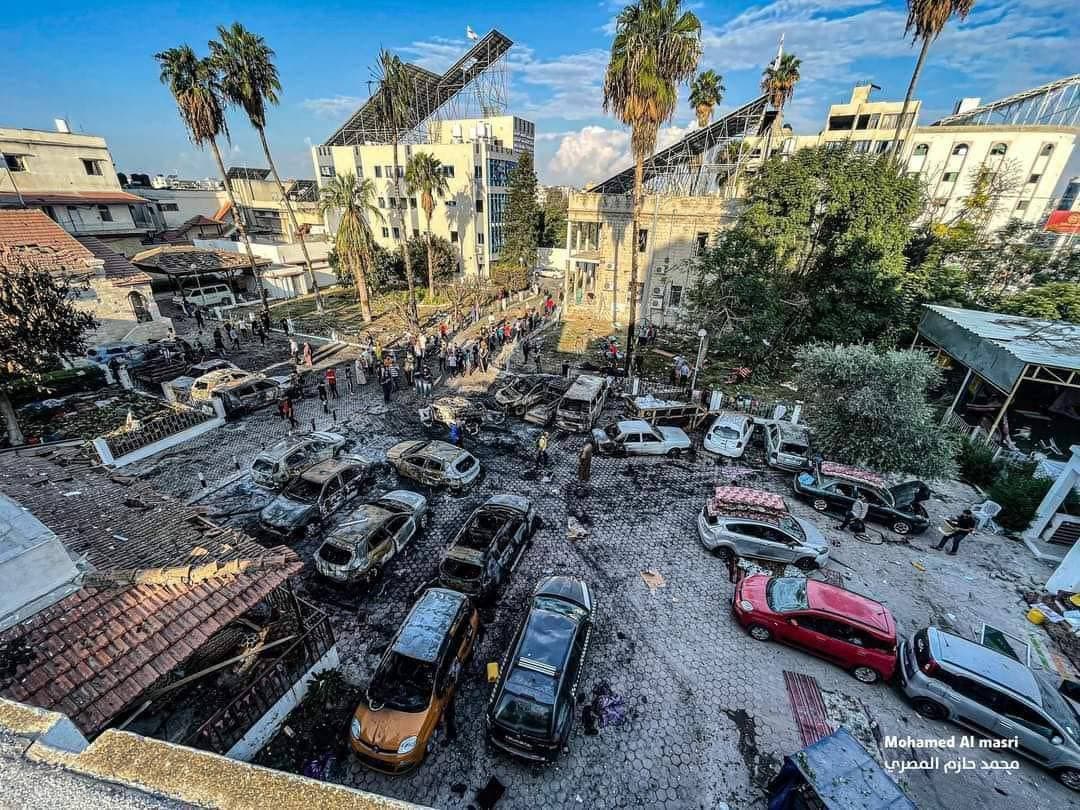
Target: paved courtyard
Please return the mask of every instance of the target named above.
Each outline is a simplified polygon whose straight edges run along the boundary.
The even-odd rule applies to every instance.
[[[496,492],[513,492],[531,497],[545,521],[497,605],[485,611],[486,632],[457,699],[458,738],[436,745],[423,766],[410,776],[394,778],[368,771],[350,757],[336,763],[330,779],[438,808],[476,806],[476,794],[493,776],[507,787],[499,808],[582,807],[761,808],[764,788],[786,754],[802,747],[784,683],[784,670],[804,673],[818,679],[832,723],[845,725],[883,759],[911,758],[909,753],[881,749],[883,734],[935,738],[961,733],[958,728],[924,721],[888,685],[863,686],[846,673],[805,653],[749,639],[729,615],[732,589],[725,566],[702,548],[696,535],[695,516],[715,485],[726,480],[724,467],[705,454],[679,460],[595,458],[591,486],[583,495],[576,488],[576,458],[582,437],[553,434],[548,468],[536,469],[532,448],[537,429],[511,419],[506,426],[465,444],[485,465],[483,481],[463,496],[431,491],[433,524],[370,592],[346,592],[325,585],[310,568],[301,577],[300,593],[331,613],[345,675],[352,683],[365,684],[387,642],[413,602],[413,592],[433,576],[440,552],[471,509]],[[538,579],[550,572],[574,573],[592,583],[598,604],[598,621],[580,689],[584,704],[602,681],[624,700],[625,720],[589,736],[578,721],[568,751],[554,767],[523,766],[487,749],[482,719],[489,692],[483,666],[500,657]],[[955,558],[931,550],[936,528],[906,544],[864,545],[833,529],[837,522],[790,498],[790,476],[766,469],[756,448],[744,462],[756,471],[751,484],[787,494],[796,514],[816,520],[834,543],[829,576],[889,604],[904,635],[932,622],[972,637],[984,620],[1014,632],[1025,632],[1019,590],[1048,573],[1021,545],[999,536],[974,535]],[[257,413],[127,469],[172,495],[197,499],[209,516],[259,535],[256,515],[271,495],[253,484],[245,472],[256,452],[287,434],[287,426],[272,410]],[[1035,766],[1023,760],[1018,771],[913,772],[897,778],[919,806],[1004,808],[1075,805],[1073,795]],[[332,403],[329,415],[311,398],[297,404],[302,429],[337,429],[357,439],[364,454],[379,460],[395,442],[424,434],[415,410],[422,404],[411,391],[399,393],[388,407],[373,383]],[[928,508],[936,522],[977,497],[962,485],[941,484]],[[389,472],[377,483],[380,490],[411,485]],[[313,535],[296,547],[308,562],[319,542]],[[652,591],[640,574],[650,569],[665,582]],[[954,752],[980,759],[981,752]]]

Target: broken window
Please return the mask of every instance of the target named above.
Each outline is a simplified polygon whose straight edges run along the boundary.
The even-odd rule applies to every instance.
[[[435,682],[435,664],[410,658],[395,652],[390,652],[382,661],[369,686],[367,695],[370,708],[374,711],[387,707],[397,711],[416,712],[425,709],[430,702]]]
[[[639,253],[647,251],[648,229],[639,229],[637,236],[637,249]]]

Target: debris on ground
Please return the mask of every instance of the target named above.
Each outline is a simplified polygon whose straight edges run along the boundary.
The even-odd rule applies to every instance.
[[[505,792],[505,786],[495,777],[491,777],[485,787],[477,792],[476,801],[480,810],[491,810],[502,797]]]
[[[662,575],[656,571],[649,569],[641,572],[641,578],[649,588],[650,592],[654,592],[658,589],[666,586],[666,581]]]
[[[567,515],[567,530],[566,532],[567,538],[573,541],[583,539],[589,536],[588,530],[572,515]]]
[[[597,718],[598,727],[617,726],[622,725],[626,719],[625,701],[622,697],[613,693],[609,684],[605,681],[601,681],[593,687],[592,694],[593,696],[591,706]]]

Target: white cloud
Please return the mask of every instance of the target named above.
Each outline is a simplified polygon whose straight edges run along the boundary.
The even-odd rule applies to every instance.
[[[601,181],[631,165],[630,139],[628,130],[589,125],[576,132],[553,134],[561,139],[554,155],[544,166],[543,181],[550,184],[564,184],[582,186]],[[662,128],[658,135],[657,149],[667,148],[697,127],[696,122],[692,122],[685,127],[673,126]]]
[[[364,100],[354,96],[344,95],[337,95],[330,97],[306,99],[300,103],[303,108],[322,118],[340,119],[354,112]]]

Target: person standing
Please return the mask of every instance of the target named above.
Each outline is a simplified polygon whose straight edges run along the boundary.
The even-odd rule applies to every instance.
[[[524,359],[524,363],[527,364],[529,360],[530,344],[528,340],[522,340],[521,347]]]
[[[328,388],[330,399],[337,400],[338,398],[336,371],[335,367],[331,367],[326,370],[326,383]]]
[[[401,375],[401,370],[397,364],[396,359],[391,357],[389,360],[392,383],[395,392],[400,391],[401,387],[400,379]]]
[[[271,327],[271,320],[270,315],[268,310],[264,310],[261,315],[261,319],[262,329],[265,334],[269,334]]]
[[[287,394],[284,401],[285,411],[286,418],[289,420],[291,430],[294,430],[299,426],[295,416],[295,409],[291,397]]]
[[[299,348],[295,338],[290,338],[289,349],[291,361],[295,366],[299,361]]]
[[[444,363],[447,376],[452,378],[456,373],[457,360],[456,351],[451,347],[447,347],[444,359],[441,355],[440,359],[441,365]]]
[[[535,347],[534,361],[537,374],[543,374],[542,363],[542,358],[541,353],[539,347]]]
[[[351,394],[354,390],[354,378],[353,367],[350,363],[345,366],[345,374],[347,391]]]
[[[215,327],[213,334],[214,347],[217,352],[221,354],[225,354],[225,348],[223,336],[220,327]]]
[[[204,327],[204,318],[202,312],[200,308],[196,306],[194,310],[194,315],[197,327],[197,331],[201,332]]]
[[[391,394],[393,385],[393,381],[388,367],[385,363],[384,365],[379,366],[379,381],[382,388],[384,399],[384,403],[389,403],[391,400]]]
[[[407,387],[412,387],[414,382],[415,359],[413,352],[407,352],[403,362],[403,370],[405,377]]]
[[[537,440],[537,465],[543,467],[547,465],[548,457],[547,450],[549,439],[548,433],[545,431],[540,434]]]
[[[952,541],[952,548],[947,553],[950,555],[956,555],[961,541],[973,532],[976,527],[976,520],[971,509],[968,508],[956,519],[949,521],[954,528],[952,532],[943,536],[941,541],[935,548],[939,550],[943,549],[947,542]]]
[[[488,363],[489,349],[487,340],[480,343],[478,354],[478,360],[481,373],[486,373],[488,369]]]
[[[319,379],[317,386],[317,391],[320,402],[322,404],[324,412],[327,410],[327,387],[324,379]]]
[[[579,482],[583,487],[589,483],[591,476],[591,464],[594,451],[592,439],[586,439],[579,454],[578,475]]]
[[[308,369],[311,369],[313,365],[313,360],[312,349],[309,342],[305,341],[303,345],[303,357],[304,363]]]
[[[854,531],[858,533],[864,529],[865,520],[868,514],[868,503],[864,494],[860,492],[849,508],[842,523],[839,528],[842,530],[847,528],[850,523]]]

